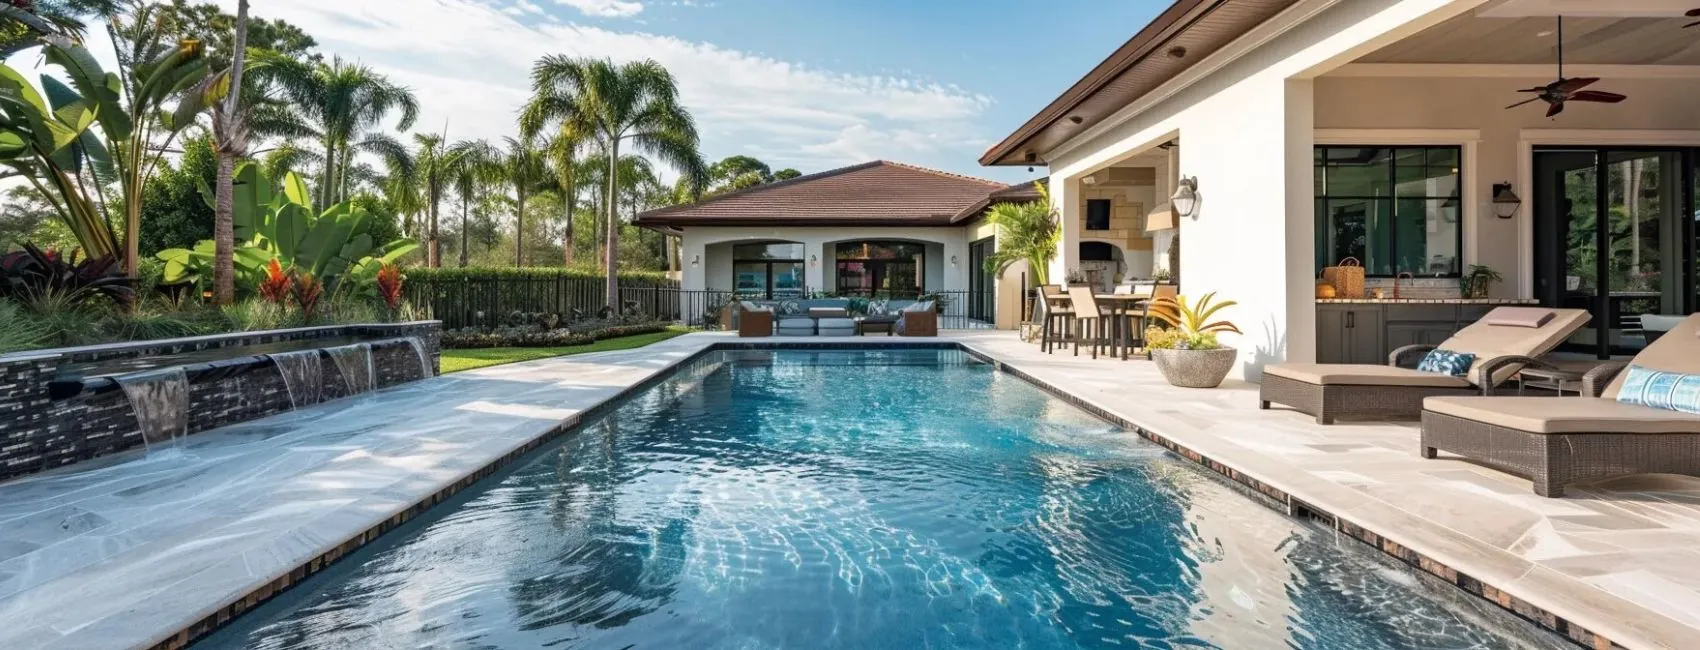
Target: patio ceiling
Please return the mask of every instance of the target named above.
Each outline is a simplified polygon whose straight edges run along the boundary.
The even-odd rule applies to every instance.
[[[1534,16],[1510,18],[1486,17],[1468,12],[1359,58],[1367,63],[1553,64],[1556,60],[1555,16]],[[1693,19],[1644,17],[1565,17],[1564,22],[1564,55],[1566,64],[1612,65],[1700,65],[1700,28],[1683,30],[1682,26]]]

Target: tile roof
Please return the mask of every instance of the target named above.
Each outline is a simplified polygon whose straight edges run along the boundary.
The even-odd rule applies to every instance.
[[[1002,203],[1020,203],[1038,201],[1044,198],[1036,187],[1040,183],[1045,182],[1049,179],[1036,179],[991,192],[985,198],[958,211],[950,220],[953,224],[971,220],[981,215],[992,205]]]
[[[641,226],[732,225],[948,225],[960,211],[985,201],[990,193],[1007,188],[1001,183],[882,160],[877,160],[718,195],[693,203],[657,209],[639,214],[634,222]]]

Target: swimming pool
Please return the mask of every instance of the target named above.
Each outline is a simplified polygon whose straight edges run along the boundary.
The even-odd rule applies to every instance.
[[[1077,648],[1122,647],[1472,648],[1549,647],[1515,620],[1440,590],[1328,531],[1285,518],[1161,450],[955,350],[744,350],[710,352],[581,429],[411,534],[363,551],[204,641],[210,647],[297,648]]]

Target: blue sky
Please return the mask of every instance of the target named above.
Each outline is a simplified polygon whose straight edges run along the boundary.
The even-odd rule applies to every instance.
[[[707,158],[744,154],[809,172],[880,157],[1011,182],[1031,177],[1024,168],[980,168],[975,159],[982,150],[1012,130],[1143,26],[1166,3],[1161,0],[948,0],[263,0],[253,3],[254,14],[296,22],[319,39],[324,50],[371,65],[415,89],[426,109],[418,129],[448,127],[451,138],[492,137],[513,133],[513,110],[525,98],[529,63],[545,53],[658,59],[680,78],[682,97],[697,118]]]

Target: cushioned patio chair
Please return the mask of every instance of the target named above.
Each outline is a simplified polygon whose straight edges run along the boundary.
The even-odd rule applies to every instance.
[[[1586,310],[1519,307],[1499,307],[1439,345],[1410,345],[1393,351],[1386,366],[1359,364],[1282,364],[1265,367],[1260,387],[1260,409],[1279,403],[1314,416],[1319,424],[1332,424],[1337,417],[1372,417],[1414,419],[1420,417],[1424,397],[1492,394],[1493,389],[1526,366],[1547,366],[1536,358],[1547,353],[1581,327],[1590,318]],[[1464,376],[1416,370],[1425,355],[1438,348],[1455,352],[1474,354],[1476,358]]]
[[[739,312],[737,316],[739,337],[767,337],[773,335],[774,317],[774,310],[749,301],[742,301],[739,306]]]
[[[917,302],[901,309],[894,328],[897,335],[909,337],[932,336],[938,336],[938,326],[936,302],[927,300]]]
[[[1617,401],[1629,374],[1626,363],[1606,363],[1585,374],[1581,397],[1435,397],[1425,400],[1419,453],[1426,458],[1435,458],[1438,451],[1446,451],[1500,471],[1530,479],[1535,493],[1547,497],[1561,497],[1567,484],[1645,473],[1667,473],[1700,476],[1700,415]],[[1630,364],[1653,370],[1687,374],[1700,373],[1700,317],[1692,314],[1633,358]]]

